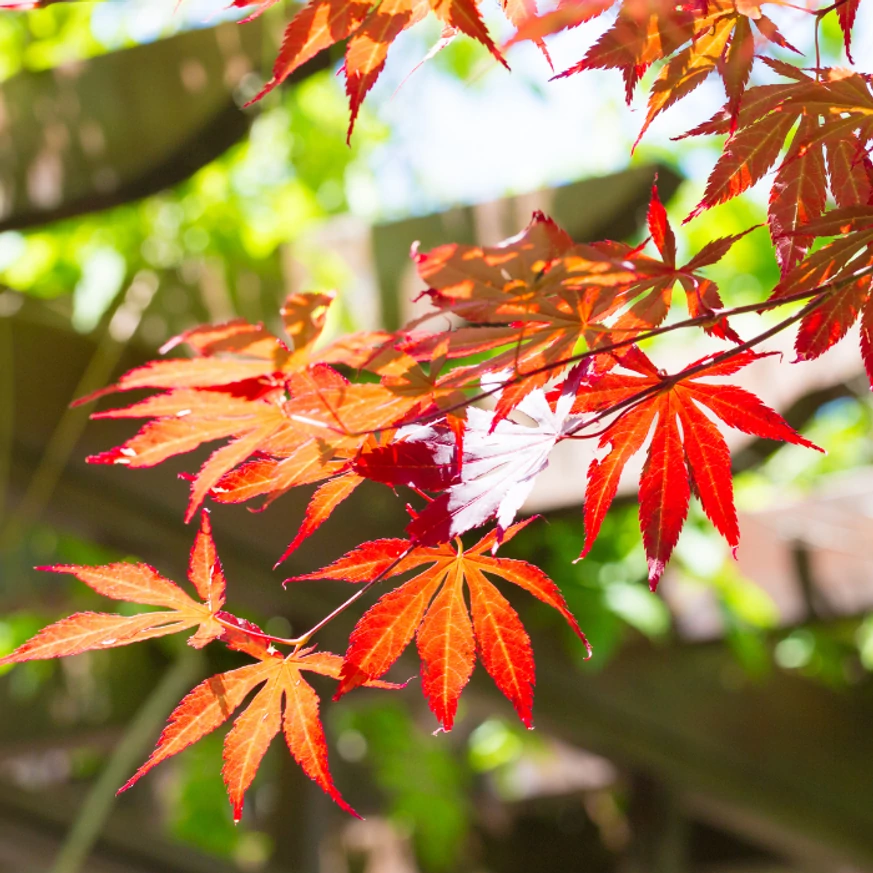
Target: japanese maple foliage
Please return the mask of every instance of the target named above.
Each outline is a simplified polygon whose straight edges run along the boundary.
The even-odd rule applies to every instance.
[[[524,725],[532,727],[534,664],[530,641],[516,612],[485,574],[497,576],[522,588],[558,611],[590,652],[587,640],[569,611],[557,585],[535,566],[521,561],[486,555],[498,541],[494,530],[465,552],[458,541],[437,547],[416,547],[413,541],[395,540],[375,541],[355,549],[324,569],[287,580],[294,581],[337,579],[355,583],[371,583],[377,579],[386,579],[428,564],[428,568],[383,597],[365,613],[351,634],[350,645],[342,665],[336,697],[383,675],[393,664],[415,636],[421,660],[422,688],[430,706],[445,731],[452,728],[460,694],[472,675],[476,653],[502,693],[511,701]],[[502,536],[508,541],[531,520],[511,526]],[[469,611],[464,598],[464,585],[471,601]]]
[[[599,453],[587,468],[570,471],[584,488],[585,559],[633,457],[646,453],[638,485],[640,527],[651,588],[658,586],[685,523],[692,495],[733,551],[741,544],[724,426],[754,436],[817,449],[731,376],[768,355],[768,340],[795,328],[796,364],[824,355],[859,322],[861,358],[873,385],[873,76],[797,56],[770,17],[752,0],[563,0],[540,14],[532,0],[505,0],[502,11],[518,30],[507,46],[530,39],[548,56],[545,38],[617,9],[602,35],[562,77],[597,68],[619,70],[628,100],[653,69],[641,135],[666,110],[715,74],[726,92],[724,107],[683,136],[723,136],[722,150],[689,221],[769,178],[766,219],[781,279],[764,299],[738,306],[728,305],[709,272],[744,234],[713,238],[689,257],[680,257],[676,233],[654,186],[646,218],[649,237],[638,245],[608,240],[577,242],[541,212],[520,234],[496,246],[446,244],[412,254],[431,311],[399,330],[360,333],[326,342],[322,334],[333,293],[294,293],[285,300],[275,330],[241,320],[188,330],[162,350],[189,354],[139,366],[93,397],[143,391],[130,406],[98,411],[93,417],[146,420],[126,442],[90,458],[90,462],[145,469],[213,442],[218,445],[198,470],[191,472],[187,522],[209,501],[265,508],[294,487],[316,489],[281,561],[367,481],[401,491],[411,501],[407,538],[365,542],[324,568],[292,577],[295,585],[336,578],[356,585],[356,591],[298,638],[278,639],[225,611],[226,585],[205,509],[191,554],[189,576],[198,600],[146,564],[45,568],[74,576],[103,596],[159,609],[130,615],[85,612],[54,622],[0,662],[7,664],[111,648],[193,628],[190,645],[224,644],[249,662],[201,682],[174,710],[154,752],[127,785],[240,713],[226,736],[223,772],[236,819],[270,741],[280,732],[301,768],[347,810],[329,774],[318,699],[303,674],[311,671],[337,680],[337,698],[362,685],[397,688],[383,678],[415,638],[421,665],[421,688],[442,729],[450,730],[477,657],[528,728],[532,725],[535,670],[531,641],[502,588],[520,587],[558,612],[590,655],[587,642],[558,585],[535,566],[495,553],[529,523],[515,520],[557,444],[587,438]],[[308,0],[290,23],[265,94],[318,52],[345,41],[344,69],[352,126],[398,35],[432,13],[444,24],[443,39],[466,33],[505,63],[475,0]],[[344,657],[315,650],[318,632],[377,585],[402,575],[357,621]],[[779,10],[809,21],[815,35],[825,15],[836,15],[850,64],[852,29],[863,0],[849,0],[818,8]],[[668,373],[657,362],[662,347],[702,331],[719,350]],[[755,314],[773,313],[757,333],[741,336],[735,325]],[[232,0],[256,17],[275,0]],[[481,527],[477,544],[465,549],[459,537]],[[25,8],[47,3],[0,0],[0,8]]]
[[[128,789],[154,766],[191,745],[226,722],[254,688],[263,686],[234,724],[225,741],[223,775],[236,821],[240,819],[245,795],[273,738],[281,729],[290,752],[306,774],[345,810],[355,814],[338,792],[328,771],[327,750],[316,693],[301,675],[306,670],[338,679],[342,663],[341,657],[301,646],[298,642],[275,639],[252,624],[224,611],[226,583],[212,536],[208,513],[202,512],[200,528],[190,554],[189,579],[204,603],[193,600],[185,591],[147,565],[119,563],[98,567],[60,565],[43,569],[73,574],[97,593],[132,604],[167,608],[130,616],[82,612],[49,626],[0,661],[1,665],[73,655],[90,650],[112,648],[200,626],[187,643],[198,648],[217,640],[254,658],[254,663],[211,677],[196,687],[175,709],[151,757],[120,790]],[[290,654],[282,655],[276,645],[294,645]],[[401,687],[386,682],[365,682],[384,688]]]
[[[702,359],[674,377],[659,371],[639,348],[633,346],[615,356],[620,368],[630,371],[627,375],[612,370],[593,380],[586,391],[578,392],[574,412],[603,412],[631,402],[603,432],[598,446],[611,449],[604,458],[592,462],[584,504],[586,541],[581,557],[588,554],[616,492],[623,469],[653,431],[640,481],[639,500],[641,529],[648,561],[650,585],[654,591],[677,541],[686,516],[692,488],[698,497],[704,511],[734,552],[739,544],[739,530],[734,504],[729,450],[720,431],[703,410],[730,426],[751,435],[818,448],[789,427],[781,417],[751,393],[737,386],[700,382],[700,378],[728,376],[763,356],[745,350],[724,360]]]

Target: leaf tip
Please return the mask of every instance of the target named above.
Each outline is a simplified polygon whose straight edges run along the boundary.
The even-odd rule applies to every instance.
[[[665,562],[659,559],[650,558],[648,562],[648,577],[650,592],[655,593],[665,568]]]

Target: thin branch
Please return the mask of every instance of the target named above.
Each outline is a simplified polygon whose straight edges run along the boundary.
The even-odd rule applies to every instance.
[[[827,292],[837,290],[873,273],[873,266],[862,269],[850,277],[840,278],[808,290],[754,304],[747,304],[730,309],[708,313],[658,327],[634,336],[576,354],[564,359],[543,365],[513,376],[495,386],[457,403],[416,419],[414,423],[422,423],[439,418],[492,396],[524,379],[544,373],[556,371],[596,356],[620,350],[647,340],[685,328],[705,326],[713,321],[750,313],[762,313],[792,303],[807,300],[822,295],[823,299]],[[361,436],[370,431],[350,435]],[[795,323],[793,319],[787,323]]]
[[[412,544],[389,565],[375,577],[367,583],[333,611],[317,623],[304,634],[292,641],[296,650],[306,645],[314,635],[341,614],[349,607],[362,597],[373,587],[389,575],[417,548],[419,544]]]
[[[663,390],[665,384],[672,385],[688,379],[759,345],[808,315],[824,304],[828,298],[824,295],[812,300],[802,309],[793,315],[747,341],[723,352],[709,357],[698,363],[672,375],[603,411],[569,429],[565,438],[571,437],[579,431],[602,420],[608,416],[622,411]]]

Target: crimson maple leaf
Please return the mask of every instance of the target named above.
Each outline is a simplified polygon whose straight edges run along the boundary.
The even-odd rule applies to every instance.
[[[803,226],[800,232],[808,238],[837,236],[834,240],[809,255],[783,278],[772,294],[771,300],[823,287],[823,300],[800,321],[795,343],[798,360],[811,360],[817,358],[842,339],[860,316],[861,336],[861,354],[869,380],[873,386],[873,300],[870,295],[873,284],[873,205],[867,206],[854,206],[833,210]]]
[[[703,410],[743,433],[822,450],[795,432],[781,417],[752,394],[736,386],[701,382],[702,378],[730,375],[763,356],[746,350],[720,362],[704,358],[672,377],[658,370],[643,352],[634,347],[617,356],[621,366],[630,373],[607,372],[580,388],[573,412],[603,412],[617,405],[634,401],[603,433],[597,445],[610,453],[590,464],[584,509],[586,539],[581,558],[589,552],[616,492],[625,463],[641,449],[652,432],[639,487],[640,523],[648,565],[650,586],[654,591],[677,541],[686,517],[692,488],[709,518],[733,550],[739,545],[739,528],[735,511],[729,450],[720,432]]]
[[[1,660],[0,665],[75,655],[86,651],[112,648],[166,635],[199,626],[198,631],[188,640],[189,644],[199,649],[225,632],[221,611],[225,601],[225,579],[213,542],[208,514],[204,512],[190,556],[189,578],[203,602],[197,602],[178,586],[146,564],[116,563],[98,567],[59,565],[39,568],[53,572],[69,573],[103,596],[129,603],[162,607],[167,609],[129,616],[89,612],[77,613],[48,626]]]
[[[838,206],[868,205],[873,194],[873,164],[867,154],[868,144],[873,137],[873,97],[868,76],[839,69],[821,69],[815,78],[787,64],[766,58],[766,64],[792,81],[751,88],[745,93],[740,111],[734,120],[727,106],[687,135],[730,133],[733,125],[736,129],[725,144],[724,152],[711,172],[703,197],[688,219],[712,207],[733,198],[760,180],[776,163],[794,126],[798,127],[778,168],[770,196],[768,221],[783,277],[803,259],[813,239],[802,228],[823,214],[829,186]]]
[[[843,32],[845,49],[847,57],[850,63],[854,63],[851,52],[851,42],[852,30],[860,4],[860,0],[844,0],[844,2],[833,4],[837,13],[840,26]]]
[[[206,736],[227,721],[256,687],[262,686],[229,731],[224,742],[224,764],[222,773],[236,822],[241,818],[245,794],[252,782],[272,740],[281,729],[290,753],[307,775],[342,808],[353,815],[358,815],[342,798],[329,773],[327,747],[319,713],[319,701],[316,692],[303,677],[304,670],[338,679],[342,662],[340,656],[307,648],[284,657],[270,647],[240,644],[242,648],[260,659],[255,663],[210,677],[192,690],[173,711],[152,755],[118,792],[126,791],[151,769]],[[400,686],[382,682],[367,684],[393,688]]]
[[[486,575],[493,575],[517,585],[558,611],[590,651],[588,644],[556,584],[537,567],[522,561],[486,555],[498,540],[493,531],[468,550],[446,544],[436,548],[418,546],[413,542],[395,539],[373,541],[356,548],[322,570],[296,577],[286,581],[338,579],[354,583],[367,583],[381,577],[389,578],[429,564],[428,568],[383,597],[357,622],[342,666],[336,699],[355,687],[382,676],[398,658],[415,635],[422,664],[421,674],[423,691],[434,714],[447,732],[452,727],[460,695],[473,671],[476,654],[503,694],[511,701],[524,725],[531,727],[535,671],[530,641],[517,614]],[[506,530],[503,541],[509,540],[530,522],[530,518]],[[470,611],[464,601],[464,582],[470,595]]]

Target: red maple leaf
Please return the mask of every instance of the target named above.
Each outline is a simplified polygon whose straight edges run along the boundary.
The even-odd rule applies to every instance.
[[[355,625],[341,671],[337,698],[357,686],[384,675],[415,636],[422,663],[421,673],[423,690],[430,707],[446,731],[452,727],[460,694],[471,676],[477,655],[499,688],[512,703],[524,724],[530,728],[535,676],[531,643],[514,609],[486,576],[491,574],[519,586],[559,611],[588,649],[588,645],[556,584],[537,567],[525,562],[485,554],[496,544],[496,532],[491,532],[466,552],[447,544],[436,548],[417,546],[405,540],[379,540],[362,545],[321,570],[293,578],[286,581],[336,579],[365,584],[383,576],[389,578],[425,565],[431,566],[380,599]],[[530,520],[512,526],[503,536],[506,541],[528,524]],[[465,582],[471,605],[469,612],[464,599]]]
[[[739,532],[734,503],[729,449],[718,429],[704,410],[731,427],[755,436],[819,448],[794,431],[776,412],[765,405],[754,395],[736,386],[701,382],[702,378],[729,375],[763,356],[747,351],[736,354],[726,361],[710,363],[704,358],[673,377],[658,370],[637,347],[617,356],[621,366],[630,373],[607,372],[580,388],[573,412],[603,412],[628,401],[636,400],[603,432],[598,445],[610,453],[590,465],[584,510],[586,539],[581,558],[589,552],[617,490],[623,468],[651,436],[639,487],[640,523],[648,564],[650,586],[654,591],[676,543],[685,520],[692,487],[709,519],[734,550],[739,544]]]
[[[484,45],[500,63],[507,67],[506,61],[491,39],[475,0],[386,0],[373,4],[359,0],[309,0],[287,27],[271,78],[250,103],[256,102],[275,88],[297,69],[322,51],[344,40],[348,40],[345,52],[346,89],[350,99],[351,116],[348,134],[350,139],[361,103],[381,72],[391,45],[400,34],[432,12],[448,27],[466,34]],[[242,0],[237,0],[236,5],[250,5]]]
[[[837,236],[834,240],[810,254],[783,278],[772,294],[771,300],[825,286],[820,304],[807,314],[800,323],[795,343],[798,360],[811,360],[817,358],[842,339],[860,316],[861,328],[861,354],[871,385],[873,385],[873,300],[870,295],[873,284],[873,204],[833,210],[803,226],[800,232],[809,238]]]
[[[788,64],[765,58],[767,65],[792,80],[787,83],[754,87],[745,92],[741,109],[734,118],[728,105],[687,135],[732,133],[706,184],[705,194],[688,219],[731,199],[758,182],[776,163],[796,125],[797,129],[779,165],[770,196],[768,221],[783,276],[790,272],[805,255],[813,238],[802,229],[821,215],[825,207],[828,186],[839,206],[867,205],[873,193],[873,164],[866,153],[873,135],[873,97],[868,76],[839,69],[822,69],[815,78]]]

